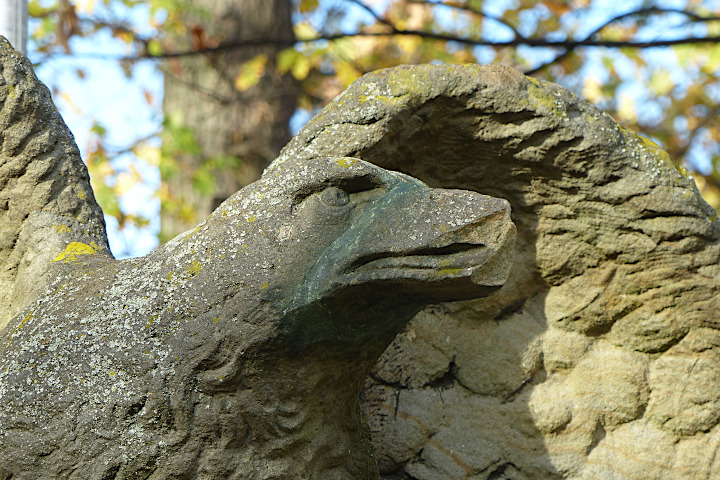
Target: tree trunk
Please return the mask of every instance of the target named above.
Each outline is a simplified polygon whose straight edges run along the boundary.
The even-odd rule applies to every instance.
[[[202,221],[224,200],[240,188],[258,179],[263,171],[289,139],[289,120],[295,109],[296,91],[291,77],[279,75],[274,67],[276,54],[284,47],[268,46],[235,49],[172,59],[165,65],[164,110],[166,125],[162,174],[161,241],[166,241]],[[291,18],[292,3],[285,0],[203,0],[193,3],[192,11],[184,13],[186,33],[168,38],[167,51],[204,48],[239,41],[271,39],[286,42],[289,47],[294,40]],[[236,86],[236,82],[245,62],[266,54],[267,59],[257,84]],[[192,133],[198,145],[192,145]]]

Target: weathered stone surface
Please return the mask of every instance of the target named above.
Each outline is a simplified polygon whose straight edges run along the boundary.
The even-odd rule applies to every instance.
[[[87,170],[82,162],[73,138],[53,104],[48,90],[36,77],[27,58],[13,49],[4,37],[0,37],[0,329],[14,315],[42,292],[51,275],[47,270],[58,250],[62,251],[69,241],[76,240],[109,255],[102,212],[96,203],[88,179]]]
[[[367,426],[361,420],[357,395],[372,365],[406,322],[428,303],[475,298],[495,292],[508,275],[515,232],[506,201],[466,191],[434,189],[413,178],[353,158],[333,157],[285,161],[223,203],[204,223],[143,258],[116,261],[103,249],[83,242],[83,225],[99,225],[82,208],[100,212],[93,201],[87,206],[57,202],[57,217],[73,215],[71,227],[48,230],[69,235],[45,246],[46,287],[0,331],[0,479],[90,479],[373,479],[378,475]],[[51,172],[60,171],[56,190],[71,188],[90,193],[83,164],[62,152],[42,158]],[[24,168],[5,170],[6,185],[22,185],[23,193],[45,188],[42,178],[27,178],[22,171],[34,169],[34,151],[25,147],[18,156]],[[34,131],[43,136],[47,118],[60,123],[48,97],[33,97],[25,142],[34,142]],[[37,83],[26,64],[20,63],[31,83],[14,76],[14,93],[22,98],[31,96]],[[3,65],[18,64],[14,52],[3,52]],[[12,166],[13,158],[2,157],[1,167]],[[62,143],[75,155],[69,135]],[[13,118],[26,118],[18,106]],[[5,135],[5,149],[16,138]],[[98,229],[99,240],[105,245],[104,231]]]
[[[363,392],[363,405],[372,429],[384,479],[677,479],[720,479],[720,221],[699,195],[690,176],[653,143],[619,126],[609,116],[557,86],[531,79],[503,66],[404,66],[365,75],[311,121],[285,149],[278,162],[332,154],[353,156],[419,177],[431,185],[469,189],[510,200],[518,233],[510,279],[498,294],[486,299],[435,306],[420,313],[396,339],[376,366]]]

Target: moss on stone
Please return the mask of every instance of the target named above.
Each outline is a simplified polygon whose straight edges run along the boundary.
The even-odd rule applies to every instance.
[[[567,112],[558,99],[548,87],[538,80],[531,77],[527,77],[530,83],[527,89],[529,96],[529,102],[533,109],[542,113],[547,113],[555,117],[562,119],[567,118]]]

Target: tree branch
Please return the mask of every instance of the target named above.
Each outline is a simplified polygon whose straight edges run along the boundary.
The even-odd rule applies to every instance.
[[[385,18],[379,15],[371,8],[367,5],[361,0],[345,0],[348,2],[357,5],[361,8],[366,11],[372,16],[380,23],[389,27],[390,27],[393,32],[397,33],[398,31],[394,24]]]
[[[152,133],[134,140],[129,145],[121,146],[114,145],[104,144],[104,149],[110,159],[111,159],[126,153],[131,152],[140,145],[160,136],[163,130],[159,130]]]
[[[479,16],[479,17],[493,21],[511,30],[515,36],[515,38],[525,38],[516,28],[516,27],[504,19],[498,16],[492,15],[480,10],[477,10],[468,5],[447,4],[439,1],[421,0],[408,0],[412,3],[417,4],[422,4],[440,7],[443,7],[466,12]]]
[[[220,96],[213,91],[202,87],[197,83],[188,81],[177,75],[172,73],[171,69],[161,67],[160,70],[167,79],[182,85],[191,90],[205,97],[213,100],[221,104],[231,103],[232,99]]]
[[[598,34],[605,28],[614,23],[630,17],[646,14],[652,14],[675,13],[682,14],[690,18],[692,22],[707,22],[716,20],[720,20],[720,17],[704,17],[685,10],[668,8],[654,7],[646,7],[618,15],[609,19],[586,36],[581,42],[588,42]],[[532,75],[565,58],[573,52],[575,47],[566,50],[550,60],[530,70],[522,72],[527,75]],[[640,48],[649,48],[647,47],[637,47]]]
[[[73,55],[82,58],[106,59],[118,61],[134,61],[146,59],[164,59],[207,54],[253,47],[270,46],[289,48],[296,45],[358,37],[375,37],[414,36],[429,40],[448,41],[471,46],[480,46],[502,48],[524,46],[535,48],[555,48],[565,50],[551,60],[524,73],[531,74],[561,60],[578,48],[633,48],[642,49],[682,45],[720,43],[720,36],[697,37],[691,36],[682,38],[646,41],[624,40],[599,40],[595,38],[603,29],[615,22],[637,15],[673,13],[686,15],[692,22],[706,22],[720,20],[720,17],[706,17],[684,10],[654,7],[643,8],[612,17],[591,32],[583,39],[550,40],[546,38],[532,38],[522,36],[513,26],[501,19],[473,9],[430,1],[415,0],[412,2],[462,9],[496,22],[500,23],[513,30],[516,38],[506,41],[496,41],[484,39],[465,38],[454,35],[417,30],[400,30],[388,20],[379,15],[361,0],[347,0],[370,13],[377,21],[391,28],[391,32],[353,32],[323,35],[292,41],[274,39],[231,42],[206,48],[153,55],[146,51],[130,56],[116,56],[89,53]],[[143,45],[149,40],[133,33],[124,25],[115,23],[105,23],[108,28],[132,33],[137,42]],[[103,24],[95,19],[95,25]]]
[[[523,45],[534,48],[556,48],[569,49],[602,47],[607,48],[637,48],[642,49],[692,44],[707,44],[720,43],[720,36],[698,37],[688,37],[676,39],[645,41],[618,41],[589,39],[585,40],[571,40],[557,41],[545,39],[521,38],[508,41],[494,41],[479,39],[471,39],[422,31],[406,30],[392,33],[370,32],[359,32],[322,36],[304,39],[299,39],[293,42],[278,40],[261,40],[234,42],[223,44],[213,47],[189,51],[171,52],[154,55],[147,53],[131,56],[115,56],[103,54],[68,54],[64,56],[75,56],[81,58],[134,61],[148,59],[176,58],[253,47],[267,46],[292,47],[298,44],[305,44],[323,41],[331,41],[348,38],[365,37],[415,36],[431,40],[448,41],[474,46],[503,47],[515,47]]]

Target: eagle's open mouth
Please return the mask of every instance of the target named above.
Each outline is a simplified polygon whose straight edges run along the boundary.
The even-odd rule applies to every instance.
[[[472,243],[454,243],[446,246],[434,248],[430,247],[422,248],[404,252],[385,252],[361,257],[355,260],[347,269],[347,273],[362,273],[375,271],[377,272],[388,269],[426,270],[436,270],[440,274],[457,274],[464,270],[470,270],[484,263],[487,259],[489,253],[484,245]]]

